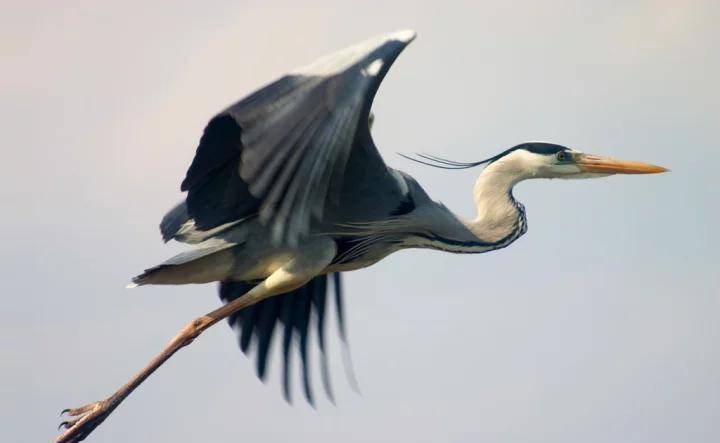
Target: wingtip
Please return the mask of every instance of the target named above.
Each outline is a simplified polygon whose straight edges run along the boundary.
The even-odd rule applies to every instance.
[[[391,34],[391,37],[396,40],[406,43],[412,42],[417,36],[416,30],[408,29],[397,31]]]

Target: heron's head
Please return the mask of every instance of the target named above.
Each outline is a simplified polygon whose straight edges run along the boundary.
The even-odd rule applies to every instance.
[[[531,142],[518,145],[506,151],[487,162],[497,171],[504,171],[516,175],[519,179],[538,178],[587,178],[600,177],[615,174],[646,174],[666,172],[666,168],[649,164],[632,161],[619,160],[609,157],[587,154],[556,144],[541,142]]]
[[[616,174],[648,174],[666,172],[667,168],[639,162],[619,160],[613,158],[587,154],[557,144],[542,142],[528,142],[513,147],[491,158],[476,162],[466,163],[457,162],[432,156],[419,155],[423,160],[412,159],[432,166],[450,169],[464,169],[487,164],[486,172],[496,174],[502,174],[512,178],[514,182],[532,178],[586,178],[601,177]]]

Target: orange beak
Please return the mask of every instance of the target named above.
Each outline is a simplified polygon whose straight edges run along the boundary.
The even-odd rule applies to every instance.
[[[663,167],[639,162],[619,160],[607,157],[603,157],[583,154],[580,154],[574,159],[576,164],[585,172],[608,174],[646,174],[661,173],[670,171]]]

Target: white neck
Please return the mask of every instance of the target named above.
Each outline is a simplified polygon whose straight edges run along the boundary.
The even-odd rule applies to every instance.
[[[475,219],[466,222],[468,227],[477,237],[488,242],[496,242],[508,236],[517,228],[519,219],[521,215],[517,203],[512,196],[512,187],[524,178],[522,166],[522,157],[511,155],[492,163],[484,169],[476,181],[473,192],[477,213]]]

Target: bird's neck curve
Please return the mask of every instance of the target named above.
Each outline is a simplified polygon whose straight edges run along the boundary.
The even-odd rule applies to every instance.
[[[514,186],[523,179],[521,171],[506,162],[501,160],[490,164],[484,169],[476,181],[473,191],[474,202],[476,207],[476,218],[464,221],[469,229],[479,238],[487,242],[500,242],[507,238],[522,235],[525,229],[525,216],[523,206],[514,199],[512,192]]]

